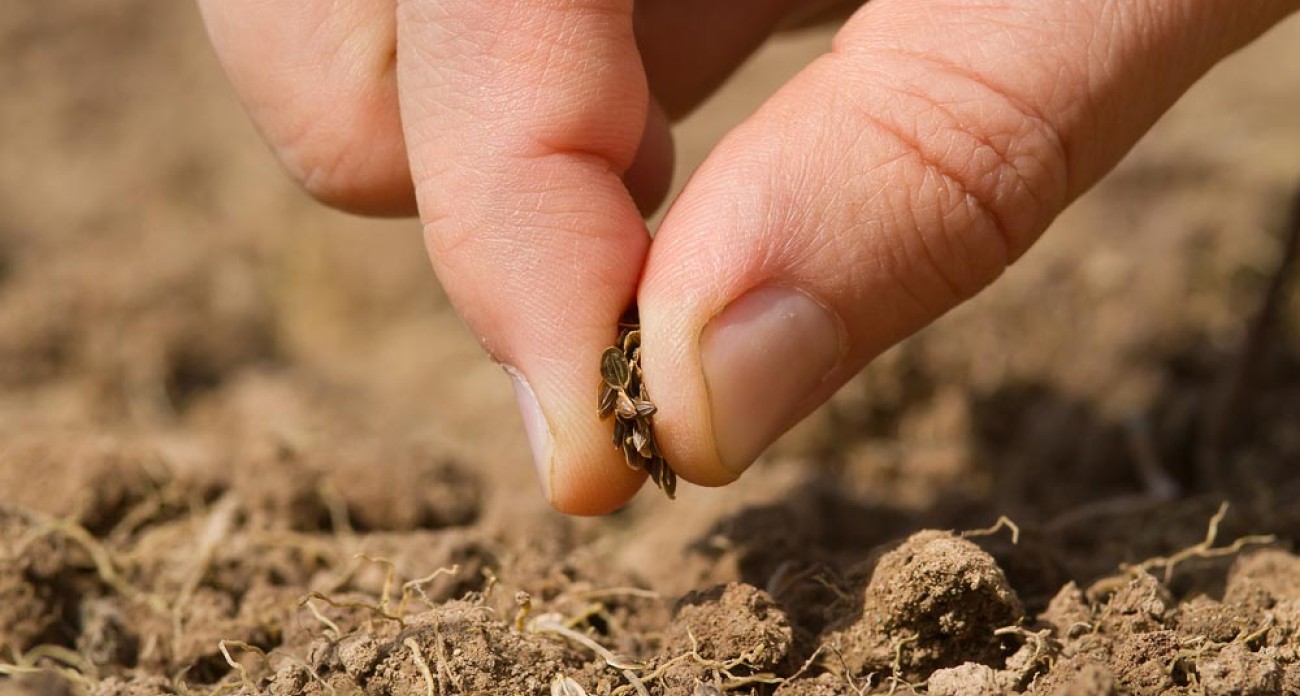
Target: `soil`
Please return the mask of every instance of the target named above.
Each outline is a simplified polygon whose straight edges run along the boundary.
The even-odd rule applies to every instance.
[[[823,696],[873,693],[1300,694],[1300,283],[1279,274],[1300,167],[1300,23],[1292,21],[1218,69],[990,291],[887,354],[781,442],[737,485],[712,491],[681,484],[676,502],[650,490],[621,513],[599,520],[561,518],[540,501],[508,383],[455,318],[427,266],[413,222],[357,220],[313,204],[284,177],[240,111],[209,52],[193,6],[164,0],[55,0],[0,8],[0,384],[0,694],[630,694]],[[773,42],[677,133],[684,173],[722,132],[829,39],[821,29]]]

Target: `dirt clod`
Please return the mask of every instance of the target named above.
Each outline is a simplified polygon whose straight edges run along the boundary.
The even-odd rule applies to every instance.
[[[562,643],[516,632],[485,607],[453,601],[435,610],[412,616],[406,629],[388,625],[373,635],[368,629],[344,636],[316,651],[319,656],[309,671],[305,665],[283,666],[270,681],[269,692],[310,694],[362,692],[372,694],[426,694],[432,680],[434,693],[529,693],[543,693],[556,673],[579,672],[581,665]]]
[[[859,614],[850,624],[846,619],[834,632],[831,640],[842,640],[846,666],[856,674],[897,671],[915,675],[925,670],[971,662],[997,664],[1007,655],[1004,647],[993,633],[996,629],[1019,623],[1024,612],[1021,603],[994,559],[973,543],[948,532],[926,531],[916,534],[879,557],[870,571],[868,583],[839,610]]]
[[[1131,692],[1139,694],[1157,694],[1166,693],[1177,685],[1172,667],[1181,648],[1179,636],[1174,632],[1167,629],[1122,635],[1114,647],[1110,662],[1120,686]]]
[[[929,696],[989,696],[1004,691],[998,684],[997,672],[987,665],[969,662],[958,666],[937,670],[931,674],[926,683]]]
[[[1114,674],[1107,664],[1095,658],[1082,656],[1077,656],[1058,661],[1053,670],[1035,684],[1038,691],[1049,696],[1114,696],[1120,693]]]
[[[690,645],[693,638],[700,656],[706,660],[723,661],[744,658],[744,666],[752,671],[770,670],[783,662],[790,653],[792,641],[792,630],[786,616],[766,592],[747,584],[735,582],[709,590],[689,593],[679,601],[677,612],[666,633],[665,639],[672,645]]]
[[[1156,630],[1162,627],[1174,602],[1167,589],[1153,576],[1144,572],[1139,572],[1125,583],[1109,598],[1099,620],[1104,629],[1117,633],[1129,632],[1144,633]]]
[[[1230,644],[1217,655],[1198,663],[1197,668],[1200,682],[1208,696],[1262,696],[1280,693],[1283,672],[1275,649],[1269,648],[1257,653],[1240,644]]]

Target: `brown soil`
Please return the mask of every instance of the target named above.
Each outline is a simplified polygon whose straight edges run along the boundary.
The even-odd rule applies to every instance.
[[[653,492],[606,520],[565,519],[546,509],[536,490],[508,384],[460,326],[428,270],[413,223],[363,221],[317,207],[286,181],[236,106],[208,50],[193,6],[160,0],[55,0],[0,8],[0,433],[0,694],[720,694],[1255,694],[1300,693],[1300,282],[1270,291],[1285,246],[1287,209],[1300,176],[1300,24],[1292,22],[1218,70],[991,291],[886,355],[781,443],[738,484],[718,491],[682,486],[674,503]],[[684,167],[696,162],[716,135],[828,40],[824,32],[788,37],[770,47],[678,133]]]

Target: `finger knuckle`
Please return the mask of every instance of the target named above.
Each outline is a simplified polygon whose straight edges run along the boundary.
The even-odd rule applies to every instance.
[[[380,126],[339,129],[320,122],[297,129],[275,144],[277,155],[305,191],[315,199],[333,207],[360,212],[381,212],[390,205],[400,207],[399,201],[409,195],[410,186],[406,163],[399,146],[395,147],[389,140],[400,139],[400,135]],[[358,122],[374,124],[374,119],[358,118]]]
[[[887,76],[882,87],[890,96],[890,108],[864,107],[876,127],[896,139],[912,172],[908,179],[920,182],[912,196],[911,221],[918,233],[914,242],[916,261],[927,264],[952,299],[965,299],[987,285],[1027,249],[1065,201],[1068,163],[1059,132],[1047,119],[995,82],[953,65],[931,65],[927,81],[900,83]]]

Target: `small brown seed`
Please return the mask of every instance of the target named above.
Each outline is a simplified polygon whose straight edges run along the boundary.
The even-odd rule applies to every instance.
[[[644,426],[644,433],[647,439],[647,443],[645,448],[639,451],[644,457],[657,457],[661,456],[655,436],[652,428],[648,422]]]
[[[605,350],[601,358],[601,387],[598,392],[598,414],[602,420],[614,415],[613,432],[613,445],[622,451],[626,464],[631,468],[645,470],[653,481],[671,498],[675,497],[676,475],[661,454],[654,435],[653,418],[657,410],[643,381],[641,361],[641,338],[635,307],[619,322],[619,335],[615,345]]]
[[[604,383],[614,388],[621,389],[627,387],[630,377],[629,367],[626,357],[617,347],[610,347],[605,350],[601,358],[601,373]]]
[[[619,390],[617,394],[615,411],[618,416],[623,419],[630,420],[636,417],[638,412],[636,404],[624,391]]]
[[[633,329],[624,333],[621,340],[622,349],[624,353],[630,356],[637,354],[641,341],[641,337],[639,329]]]
[[[644,467],[644,461],[637,451],[633,442],[633,436],[628,436],[622,444],[622,447],[626,463],[631,469],[636,470]]]
[[[660,479],[656,482],[665,493],[669,499],[675,499],[676,479],[675,473],[663,458],[657,456],[651,461],[655,462],[660,472]]]
[[[635,426],[629,440],[636,452],[641,456],[649,456],[648,449],[650,441],[645,432],[644,426],[640,422]]]
[[[605,420],[614,412],[617,399],[617,391],[606,383],[602,382],[600,386],[598,400],[598,415],[601,420]]]
[[[615,447],[621,447],[628,433],[629,426],[627,421],[617,418],[614,421],[613,443]]]

